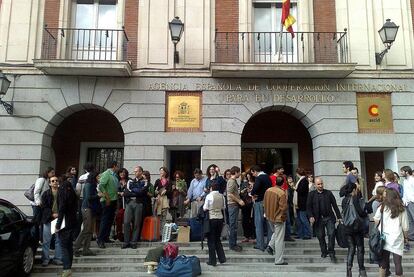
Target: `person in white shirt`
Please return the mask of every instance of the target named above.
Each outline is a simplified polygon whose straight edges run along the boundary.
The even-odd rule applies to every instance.
[[[380,208],[375,213],[374,220],[380,231],[382,226],[382,231],[385,236],[385,243],[381,261],[380,263],[379,276],[386,276],[386,269],[389,268],[390,259],[390,254],[392,253],[395,266],[395,276],[403,276],[402,261],[404,242],[408,241],[407,234],[409,225],[408,222],[407,214],[404,207],[398,192],[393,189],[387,188],[384,192],[384,200]]]
[[[225,200],[223,195],[219,191],[219,184],[215,181],[213,181],[210,188],[210,193],[206,196],[203,208],[204,211],[208,211],[209,215],[209,227],[208,240],[209,258],[206,265],[216,266],[217,262],[216,257],[216,252],[219,262],[222,264],[226,262],[226,258],[221,241],[221,233],[223,226],[223,214],[225,207]]]
[[[374,176],[375,182],[375,186],[372,192],[372,197],[368,200],[370,201],[368,202],[373,201],[376,199],[376,194],[377,188],[381,186],[385,186],[384,182],[382,178],[382,171],[376,171]]]
[[[414,241],[414,176],[412,176],[412,171],[411,167],[407,166],[403,166],[400,170],[400,174],[403,179],[403,198],[402,198],[404,205],[406,208],[409,224],[408,239],[412,241],[413,239]]]

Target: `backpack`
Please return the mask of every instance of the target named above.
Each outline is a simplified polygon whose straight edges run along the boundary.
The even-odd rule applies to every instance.
[[[359,215],[355,207],[351,196],[348,201],[348,206],[343,209],[343,223],[346,228],[353,231],[357,231],[362,229],[363,225],[363,220]]]

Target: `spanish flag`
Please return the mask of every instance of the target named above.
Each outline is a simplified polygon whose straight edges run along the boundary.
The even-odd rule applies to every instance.
[[[292,37],[293,39],[294,37],[294,32],[292,26],[296,21],[296,20],[290,13],[290,0],[283,0],[282,8],[282,12],[281,23],[283,24],[287,31],[291,33]]]

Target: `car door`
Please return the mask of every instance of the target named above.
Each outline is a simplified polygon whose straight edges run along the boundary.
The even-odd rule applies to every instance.
[[[0,203],[0,269],[7,271],[14,267],[18,259],[19,253],[19,248],[22,241],[22,236],[21,236],[23,225],[23,218],[20,214],[15,208],[4,203]]]

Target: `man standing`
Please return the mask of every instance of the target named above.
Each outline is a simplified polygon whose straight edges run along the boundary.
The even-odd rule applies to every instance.
[[[287,198],[286,191],[280,188],[284,183],[284,178],[280,176],[276,178],[276,186],[268,189],[265,193],[264,198],[264,209],[266,217],[270,224],[269,225],[273,227],[273,234],[267,248],[268,253],[275,256],[275,265],[287,265],[288,263],[283,261],[284,246],[284,242],[285,230],[286,226],[285,222],[287,218]]]
[[[403,181],[403,199],[402,197],[403,202],[406,207],[406,209],[409,221],[409,224],[408,239],[412,241],[414,240],[414,176],[412,176],[413,170],[408,166],[403,166],[400,170],[400,175],[404,178]],[[404,244],[407,251],[409,247],[408,241]]]
[[[310,192],[307,201],[307,212],[310,222],[313,226],[321,248],[321,257],[324,258],[329,255],[332,262],[336,262],[335,252],[334,248],[335,244],[335,225],[336,219],[341,220],[341,215],[337,205],[335,197],[331,191],[324,189],[324,184],[322,178],[316,178],[315,181],[316,190]],[[325,228],[328,236],[328,248],[325,239]],[[335,215],[333,212],[334,209]]]
[[[302,168],[297,168],[296,173],[299,179],[296,186],[297,198],[297,205],[298,229],[298,239],[302,239],[306,240],[311,239],[312,234],[308,218],[306,212],[306,206],[309,190],[309,185],[308,178],[306,178],[306,171]]]
[[[254,165],[250,170],[252,174],[255,178],[255,183],[251,191],[251,195],[255,201],[254,204],[254,219],[256,231],[256,246],[253,248],[263,251],[265,250],[264,233],[264,225],[266,221],[264,214],[264,208],[263,203],[264,195],[267,189],[271,187],[271,181],[268,175],[261,170],[260,166]],[[267,235],[269,241],[271,230],[268,230]]]
[[[199,207],[203,205],[203,198],[205,195],[204,189],[206,182],[207,178],[203,177],[202,170],[198,168],[197,167],[194,171],[194,179],[191,181],[190,186],[187,193],[187,198],[184,202],[184,205],[187,205],[191,203],[191,213],[190,217],[192,218],[197,216],[198,211]]]
[[[229,223],[230,232],[229,239],[229,246],[230,250],[235,250],[233,251],[240,252],[243,248],[237,244],[237,229],[238,225],[239,205],[242,206],[245,204],[243,200],[241,200],[239,193],[239,186],[237,180],[240,176],[240,168],[234,165],[230,170],[231,176],[227,182],[227,195],[228,201]]]
[[[125,199],[126,205],[124,219],[124,242],[121,249],[124,249],[130,247],[134,249],[137,247],[137,243],[140,232],[140,227],[142,219],[144,208],[145,199],[148,192],[148,186],[143,179],[143,169],[140,165],[134,168],[135,178],[127,182],[126,188],[124,192],[122,193]],[[130,235],[131,223],[132,225],[132,242],[130,245]]]
[[[341,188],[339,194],[340,197],[344,197],[345,196],[347,191],[347,187],[351,184],[356,184],[358,188],[358,181],[356,177],[352,174],[352,170],[354,169],[354,166],[352,162],[350,161],[344,161],[343,164],[343,171],[346,175],[346,178],[345,183]]]
[[[101,197],[101,203],[103,207],[102,213],[99,233],[97,239],[97,243],[99,248],[105,248],[105,242],[108,242],[111,228],[115,215],[118,197],[117,192],[118,179],[116,174],[119,169],[118,162],[114,161],[109,164],[109,168],[101,175],[99,186],[99,194]]]

